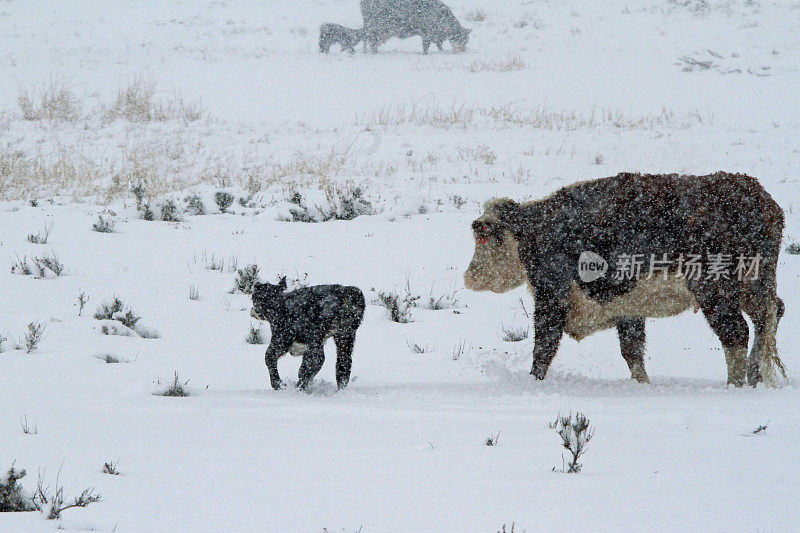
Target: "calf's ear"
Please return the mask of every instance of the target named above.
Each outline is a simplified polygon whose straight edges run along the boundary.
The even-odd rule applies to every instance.
[[[278,286],[281,291],[285,291],[287,287],[287,281],[286,276],[283,276],[280,281],[278,285]]]

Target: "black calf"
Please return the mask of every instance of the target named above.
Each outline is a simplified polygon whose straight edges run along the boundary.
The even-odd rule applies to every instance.
[[[286,292],[286,279],[282,278],[278,285],[255,283],[251,316],[270,323],[272,335],[265,357],[272,387],[277,390],[286,386],[280,378],[277,367],[277,360],[288,352],[303,359],[298,375],[298,387],[305,390],[324,364],[324,341],[333,336],[337,351],[336,378],[339,389],[346,387],[349,382],[356,331],[362,320],[365,308],[365,300],[362,291],[356,287],[337,285],[319,285]]]

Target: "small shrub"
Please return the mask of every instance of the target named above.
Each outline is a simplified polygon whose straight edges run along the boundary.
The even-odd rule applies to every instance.
[[[206,214],[205,206],[202,200],[197,194],[185,196],[184,201],[186,205],[185,212],[191,215],[197,216]]]
[[[226,213],[229,207],[231,206],[235,199],[233,195],[225,191],[217,191],[214,196],[215,201],[218,207],[222,213]]]
[[[250,344],[266,344],[261,332],[262,329],[251,323],[250,328],[248,333],[245,337],[246,342]]]
[[[788,254],[795,255],[800,255],[800,243],[798,242],[794,242],[789,244],[785,250]]]
[[[304,273],[302,274],[296,273],[294,277],[287,280],[287,285],[289,288],[289,290],[295,290],[300,288],[304,288],[309,286],[308,277],[308,273]]]
[[[52,254],[35,257],[33,261],[39,272],[39,277],[44,278],[47,269],[57,276],[61,276],[65,269],[63,264],[57,256],[53,252]]]
[[[160,218],[162,221],[173,222],[177,222],[181,220],[179,213],[178,208],[175,202],[171,199],[167,199],[163,201],[160,207]]]
[[[31,500],[35,509],[43,513],[47,513],[47,519],[55,520],[59,519],[62,512],[67,509],[77,507],[85,507],[92,503],[101,501],[101,496],[98,494],[94,494],[94,489],[90,488],[83,491],[80,496],[75,497],[72,501],[67,502],[64,494],[63,487],[60,486],[58,476],[56,477],[55,486],[55,492],[51,495],[48,487],[44,487],[44,482],[41,475],[37,485],[37,489]]]
[[[456,307],[458,303],[457,290],[453,289],[438,296],[433,294],[433,288],[432,288],[427,301],[425,307],[431,310],[441,310]]]
[[[401,296],[396,291],[378,291],[376,303],[384,307],[389,311],[391,320],[398,323],[409,323],[412,319],[410,309],[417,306],[417,302],[421,296],[411,294],[410,290],[410,286],[407,282],[405,294]]]
[[[47,244],[52,228],[52,224],[46,224],[42,230],[35,234],[28,234],[27,238],[28,242],[36,244]]]
[[[219,257],[212,253],[210,258],[205,251],[203,254],[203,266],[208,270],[213,270],[221,272],[227,271],[228,272],[236,272],[238,269],[238,258],[235,256],[231,256],[227,261],[225,258]]]
[[[38,426],[34,424],[29,423],[28,419],[26,414],[20,420],[21,427],[24,434],[29,435],[38,435]]]
[[[406,342],[413,353],[422,354],[430,351],[430,347],[426,344],[424,345],[420,343],[414,342]]]
[[[448,200],[456,209],[460,209],[467,204],[467,200],[458,194],[448,195]]]
[[[17,482],[26,476],[26,470],[15,468],[14,463],[4,475],[0,475],[0,512],[23,512],[35,510],[29,496],[21,485]]]
[[[235,278],[235,288],[241,292],[247,294],[253,294],[254,286],[258,279],[259,269],[256,264],[251,264],[242,269],[238,269]]]
[[[469,349],[466,344],[466,340],[461,339],[458,344],[454,347],[453,352],[451,359],[455,361],[459,360],[460,358],[471,350],[471,346]]]
[[[18,273],[24,275],[32,275],[33,271],[27,260],[27,258],[25,255],[21,260],[17,255],[16,259],[12,259],[11,264],[11,273]]]
[[[526,327],[518,327],[501,325],[501,335],[503,340],[507,342],[518,342],[523,340],[527,338],[529,334],[529,329]]]
[[[119,472],[117,468],[117,462],[113,461],[105,462],[102,471],[103,473],[111,475],[119,475]]]
[[[362,188],[357,186],[346,186],[337,188],[328,188],[326,191],[326,196],[331,207],[327,212],[323,213],[323,220],[328,220],[332,219],[341,220],[351,220],[359,216],[375,214],[375,212],[371,203],[364,196],[364,192]]]
[[[569,452],[566,465],[562,464],[561,472],[572,473],[579,473],[582,466],[577,460],[584,454],[589,441],[593,438],[594,429],[590,427],[590,423],[587,417],[582,412],[577,412],[573,418],[572,414],[565,417],[559,414],[554,422],[548,426],[555,430],[561,438],[563,447]],[[562,462],[564,461],[564,457],[562,453]]]
[[[120,322],[129,329],[134,329],[141,317],[137,315],[129,308],[125,309],[125,304],[120,298],[114,297],[111,303],[104,303],[97,308],[94,318],[98,320],[115,320]]]
[[[104,233],[113,233],[116,223],[114,216],[109,215],[98,214],[98,219],[92,226],[93,231]]]
[[[189,299],[193,301],[197,301],[200,299],[199,290],[195,285],[190,285],[189,290]]]
[[[486,12],[482,9],[478,9],[469,12],[466,14],[465,19],[472,22],[481,22],[486,20],[487,16]]]
[[[755,429],[752,432],[752,434],[761,434],[766,431],[767,427],[768,427],[769,421],[768,422],[762,425],[760,425]]]
[[[182,383],[179,377],[177,371],[174,374],[173,382],[169,387],[157,395],[169,397],[187,397],[190,395],[187,389],[189,379]]]
[[[151,221],[154,220],[154,214],[150,206],[150,202],[145,182],[140,179],[130,184],[130,191],[133,195],[136,203],[136,208],[143,220]]]
[[[39,343],[44,338],[45,324],[43,323],[36,323],[32,322],[27,324],[27,330],[23,337],[23,343],[26,349],[26,353],[30,353],[36,349]]]
[[[487,438],[485,442],[486,446],[496,446],[499,440],[500,431],[495,435],[491,435]]]
[[[355,186],[346,185],[341,187],[330,186],[325,189],[326,200],[327,206],[323,207],[316,205],[312,207],[306,204],[306,199],[296,190],[286,200],[293,205],[289,210],[291,216],[290,221],[311,223],[324,222],[331,220],[351,220],[359,216],[375,214],[375,211],[370,201],[365,198],[363,188]]]

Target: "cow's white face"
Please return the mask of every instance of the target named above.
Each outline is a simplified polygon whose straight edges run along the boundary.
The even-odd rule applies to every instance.
[[[527,272],[519,258],[518,241],[510,231],[502,227],[496,214],[489,209],[486,213],[474,221],[472,225],[475,239],[475,251],[472,259],[464,275],[464,282],[467,289],[478,291],[491,291],[497,293],[503,293],[521,285],[527,280]]]

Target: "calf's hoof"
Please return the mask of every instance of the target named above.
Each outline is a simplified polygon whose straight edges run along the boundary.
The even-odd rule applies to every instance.
[[[532,375],[538,380],[544,380],[547,372],[547,368],[535,365],[534,365],[530,373]]]
[[[286,383],[283,381],[273,381],[272,380],[271,385],[274,390],[280,390],[286,388]]]

